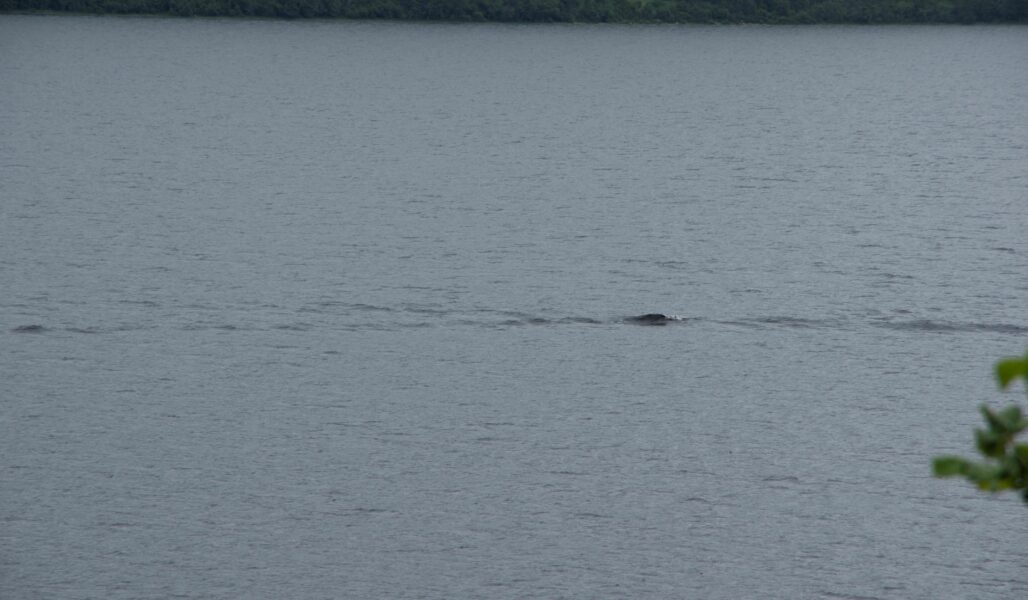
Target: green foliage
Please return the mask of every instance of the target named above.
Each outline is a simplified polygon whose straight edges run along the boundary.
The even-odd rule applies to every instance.
[[[934,458],[933,467],[934,475],[938,477],[965,477],[983,491],[996,492],[1006,490],[1020,491],[1025,502],[1028,503],[1028,443],[1018,443],[1016,438],[1028,428],[1028,418],[1024,417],[1021,407],[1013,405],[998,411],[982,405],[981,409],[987,428],[975,430],[975,439],[978,452],[986,459],[981,462],[975,462],[956,456],[942,456]],[[1005,389],[1018,378],[1024,379],[1028,390],[1028,353],[1025,357],[1004,359],[996,364],[995,373],[1000,388]]]

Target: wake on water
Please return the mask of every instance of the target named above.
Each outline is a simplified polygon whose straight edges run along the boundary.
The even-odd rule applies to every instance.
[[[324,305],[306,306],[295,311],[305,317],[303,321],[266,323],[237,323],[221,322],[218,318],[197,322],[176,322],[175,328],[190,330],[246,331],[267,329],[301,331],[323,328],[349,330],[375,329],[380,330],[441,327],[457,325],[492,328],[559,325],[608,325],[629,324],[647,326],[664,326],[674,324],[704,323],[734,327],[808,329],[851,329],[855,327],[868,326],[924,334],[968,334],[985,333],[1023,336],[1028,333],[1028,325],[1005,323],[958,322],[918,319],[911,320],[873,319],[861,322],[843,318],[813,319],[785,316],[768,316],[721,320],[662,313],[650,313],[604,318],[588,316],[546,316],[536,313],[495,309],[455,310],[438,307],[413,306],[385,307],[360,304],[333,303]],[[145,319],[132,323],[79,325],[54,328],[51,324],[29,323],[6,328],[11,334],[43,334],[59,331],[74,333],[109,333],[159,328],[162,324]],[[378,314],[371,321],[359,315]]]

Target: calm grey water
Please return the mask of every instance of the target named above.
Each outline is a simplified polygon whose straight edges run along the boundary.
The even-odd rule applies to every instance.
[[[1021,27],[716,27],[518,26],[0,16],[0,598],[276,598],[698,598],[1008,599],[1028,596],[1028,510],[1013,496],[986,497],[961,482],[931,479],[930,458],[944,452],[970,453],[977,403],[1021,401],[1020,392],[996,393],[989,372],[994,359],[1024,351],[1028,337],[1028,29]],[[657,310],[683,318],[662,328],[632,325],[624,317]]]

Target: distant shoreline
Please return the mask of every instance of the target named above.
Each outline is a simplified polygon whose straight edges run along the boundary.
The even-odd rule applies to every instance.
[[[93,14],[224,17],[253,17],[283,19],[324,19],[510,23],[739,24],[943,24],[1028,23],[1028,0],[769,0],[437,0],[433,1],[403,0],[0,0],[0,14]]]

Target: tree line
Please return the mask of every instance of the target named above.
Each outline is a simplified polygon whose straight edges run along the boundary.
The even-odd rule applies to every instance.
[[[518,22],[660,22],[685,23],[932,23],[1028,22],[1028,0],[0,0],[0,12],[31,12],[40,11],[129,14],[157,14],[187,16],[236,16],[290,18],[328,18]]]

